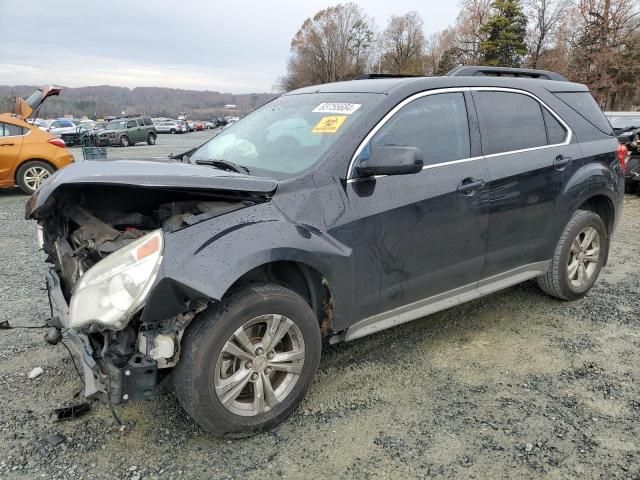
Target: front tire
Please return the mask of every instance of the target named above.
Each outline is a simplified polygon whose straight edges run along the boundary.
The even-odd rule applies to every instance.
[[[175,387],[177,396],[184,409],[201,427],[218,436],[229,437],[241,437],[254,434],[274,426],[287,418],[300,402],[310,387],[318,367],[321,353],[321,336],[317,317],[304,299],[295,292],[277,285],[249,285],[236,291],[220,303],[202,313],[187,330],[182,340],[181,358],[175,370]]]
[[[16,183],[23,192],[29,194],[33,194],[44,182],[47,178],[53,174],[54,168],[50,165],[41,161],[30,161],[20,166],[16,174]]]
[[[128,137],[129,136],[123,135],[120,139],[120,146],[125,147],[131,146],[130,145],[130,141]]]
[[[540,288],[546,293],[557,298],[565,300],[574,300],[582,297],[590,290],[597,279],[604,262],[608,248],[608,239],[606,229],[601,217],[594,212],[583,210],[577,210],[567,224],[557,244],[551,264],[547,273],[537,278]]]

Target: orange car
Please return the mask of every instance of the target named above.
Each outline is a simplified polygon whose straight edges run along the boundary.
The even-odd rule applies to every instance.
[[[31,106],[39,106],[46,97],[56,93],[51,93],[43,88],[25,102],[21,98],[16,107],[17,113],[10,113],[0,114],[0,188],[5,187],[10,188],[17,184],[25,193],[32,193],[55,171],[68,165],[74,161],[73,157],[67,149],[64,141],[26,122],[23,118],[27,118],[31,112]]]

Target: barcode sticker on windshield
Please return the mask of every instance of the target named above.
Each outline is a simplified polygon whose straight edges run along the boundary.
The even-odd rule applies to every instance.
[[[345,103],[322,103],[313,110],[314,113],[323,113],[340,114],[344,114],[349,115],[353,113],[359,108],[361,107],[361,104]]]

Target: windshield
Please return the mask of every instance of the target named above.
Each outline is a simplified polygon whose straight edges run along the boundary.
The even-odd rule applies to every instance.
[[[263,170],[281,176],[290,176],[309,168],[321,159],[322,155],[368,110],[384,96],[370,93],[324,93],[322,94],[306,94],[282,96],[260,108],[235,123],[194,152],[191,157],[192,162],[207,160],[223,160],[247,167],[251,170]]]
[[[624,129],[634,127],[640,127],[640,115],[636,117],[628,116],[611,117],[610,122],[612,127],[618,129]]]
[[[121,121],[112,121],[107,125],[107,129],[111,129],[115,130],[120,129],[125,129],[126,121],[125,121],[119,120]]]

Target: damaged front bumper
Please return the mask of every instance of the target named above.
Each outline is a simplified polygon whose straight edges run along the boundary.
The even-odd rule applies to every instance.
[[[69,328],[69,308],[62,291],[59,277],[53,269],[46,273],[46,280],[51,312],[51,317],[48,322],[51,326],[64,331],[65,337],[70,341],[73,352],[82,370],[85,396],[116,404],[132,400],[147,399],[151,397],[158,380],[158,363],[150,356],[136,352],[125,363],[118,366],[111,360],[95,350],[90,341],[89,334],[77,329]]]

